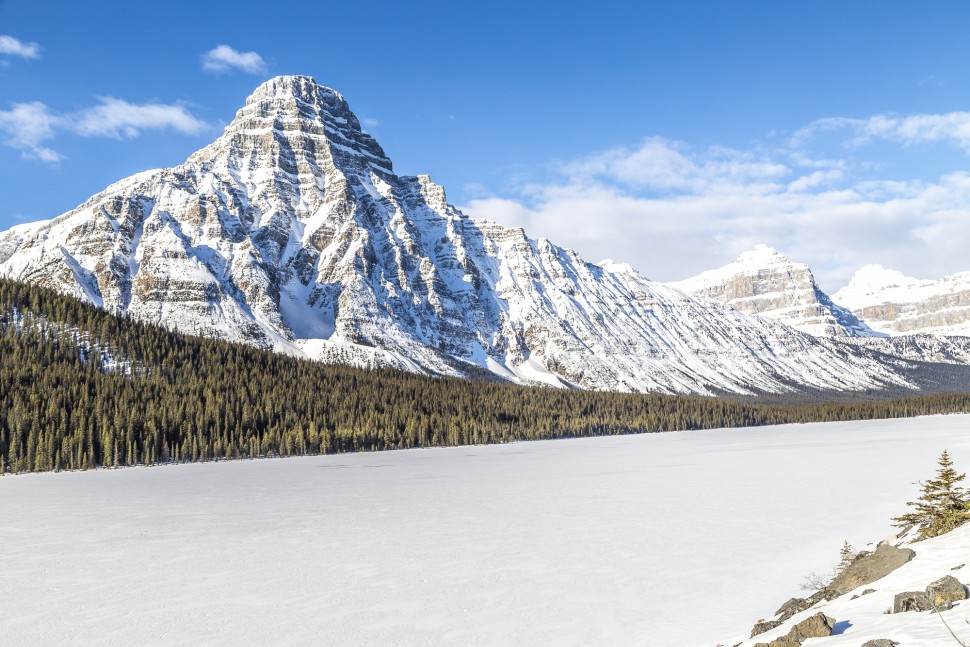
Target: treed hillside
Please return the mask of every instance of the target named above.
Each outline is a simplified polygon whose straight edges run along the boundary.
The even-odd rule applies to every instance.
[[[185,336],[115,316],[78,301],[32,285],[0,279],[0,472],[25,472],[229,458],[345,452],[735,426],[905,416],[970,410],[970,394],[945,394],[889,401],[791,406],[770,406],[711,398],[639,395],[523,387],[508,384],[428,377],[392,370],[367,370],[300,360],[235,344]]]

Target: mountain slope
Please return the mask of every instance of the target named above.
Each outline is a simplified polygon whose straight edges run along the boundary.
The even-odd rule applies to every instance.
[[[847,286],[838,291],[833,297],[864,319],[876,330],[892,335],[922,333],[949,335],[970,336],[970,272],[962,272],[936,281],[915,279],[877,265],[866,265],[858,271]]]
[[[694,295],[726,303],[748,314],[766,316],[809,334],[820,336],[871,336],[873,332],[851,312],[833,302],[831,298],[819,289],[808,265],[792,262],[775,250],[765,245],[758,245],[753,249],[740,255],[730,264],[669,285]]]
[[[970,395],[942,394],[898,400],[823,406],[780,406],[702,397],[530,388],[499,381],[438,378],[391,369],[366,369],[316,362],[202,337],[191,337],[106,312],[92,305],[31,284],[0,279],[0,464],[0,472],[23,472],[179,462],[488,443],[715,427],[898,416],[968,410]]]
[[[18,226],[0,235],[0,275],[26,280],[71,294],[114,312],[188,332],[331,362],[394,367],[446,375],[466,375],[480,367],[514,381],[610,390],[709,393],[783,392],[798,389],[864,390],[916,385],[906,367],[873,350],[820,339],[650,281],[631,270],[596,266],[543,239],[528,239],[522,230],[470,219],[447,203],[443,189],[425,177],[398,176],[378,143],[363,131],[343,97],[306,76],[275,77],[257,88],[222,136],[177,167],[144,172],[116,183],[72,211],[50,221]]]

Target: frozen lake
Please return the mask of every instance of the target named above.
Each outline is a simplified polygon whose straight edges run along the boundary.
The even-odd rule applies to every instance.
[[[794,594],[807,573],[830,569],[845,538],[858,549],[891,533],[890,522],[918,492],[912,482],[934,476],[939,452],[948,448],[960,472],[970,470],[970,415],[953,415],[900,420],[779,426],[319,457],[184,465],[0,478],[0,642],[4,645],[622,645],[712,647],[718,640],[743,633]]]

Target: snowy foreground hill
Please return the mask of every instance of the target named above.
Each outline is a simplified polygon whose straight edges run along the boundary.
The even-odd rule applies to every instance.
[[[720,430],[468,447],[0,477],[0,641],[5,645],[641,645],[651,647],[709,647],[746,638],[752,624],[796,594],[805,574],[829,570],[844,539],[859,549],[892,533],[889,522],[917,492],[912,482],[932,476],[940,450],[947,447],[959,469],[970,467],[970,415]],[[807,647],[860,645],[870,638],[893,637],[906,647],[949,645],[937,617],[926,613],[882,615],[889,589],[925,586],[942,569],[970,581],[970,570],[948,570],[970,559],[970,532],[965,530],[913,546],[918,556],[875,594],[830,607],[844,634],[805,642]],[[956,631],[969,633],[970,602],[947,612]]]

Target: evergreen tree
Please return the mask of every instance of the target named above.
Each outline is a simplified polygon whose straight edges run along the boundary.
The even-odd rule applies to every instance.
[[[836,573],[839,574],[843,572],[851,565],[855,558],[856,554],[852,549],[848,541],[844,540],[843,546],[840,550],[840,561],[836,569]]]
[[[740,399],[599,392],[518,386],[489,379],[467,380],[419,375],[391,369],[365,369],[301,360],[214,339],[191,337],[108,313],[93,306],[35,285],[0,278],[0,474],[246,457],[292,455],[604,435],[788,423],[899,417],[970,410],[969,393],[936,394],[898,400],[770,405]]]
[[[948,452],[944,450],[938,461],[939,467],[936,478],[922,484],[922,493],[916,502],[907,502],[912,511],[894,519],[898,526],[916,525],[922,538],[929,538],[948,532],[970,520],[970,505],[968,505],[968,493],[957,485],[966,478],[966,474],[957,474]]]

